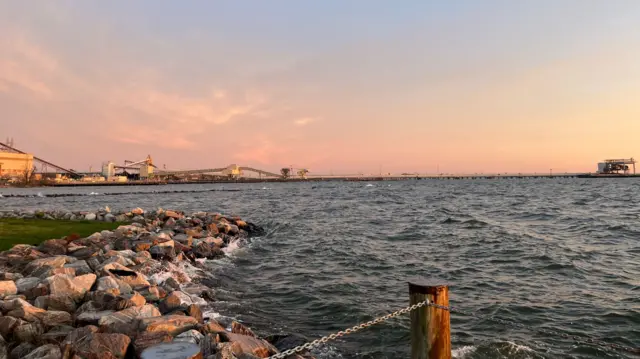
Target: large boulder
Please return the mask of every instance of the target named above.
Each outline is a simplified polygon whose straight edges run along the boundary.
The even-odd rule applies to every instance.
[[[54,344],[58,345],[63,342],[70,332],[76,329],[72,326],[66,325],[59,325],[61,326],[56,326],[51,329],[41,336],[41,341],[47,343]]]
[[[192,251],[194,255],[198,258],[216,259],[225,256],[225,254],[219,247],[214,244],[209,243],[205,242],[200,242],[193,247]]]
[[[60,359],[62,355],[60,349],[58,345],[51,344],[47,344],[39,347],[34,350],[27,355],[22,358],[24,359]]]
[[[162,313],[165,314],[169,313],[178,309],[186,309],[193,304],[191,297],[187,294],[183,292],[179,291],[173,291],[160,303],[159,308]]]
[[[161,259],[165,258],[170,259],[175,258],[176,255],[174,241],[169,239],[168,241],[160,243],[151,247],[149,251],[153,258]]]
[[[51,239],[45,241],[38,246],[38,248],[41,252],[46,253],[50,255],[65,255],[67,252],[67,241],[63,239]]]
[[[69,295],[49,295],[45,297],[46,301],[47,309],[50,310],[62,311],[70,313],[74,313],[77,308],[76,301],[75,303],[74,298]]]
[[[204,321],[203,314],[201,309],[199,305],[195,304],[192,304],[187,307],[187,314],[192,317],[195,318],[201,325]]]
[[[196,344],[200,344],[201,340],[205,337],[197,330],[193,329],[184,332],[178,335],[174,338],[174,342],[186,342]]]
[[[27,322],[17,325],[13,332],[13,338],[18,342],[23,342],[36,343],[44,332],[44,326],[40,322],[26,323]]]
[[[127,294],[119,295],[115,300],[113,306],[115,310],[123,310],[127,308],[145,306],[146,302],[145,298],[140,294],[136,292],[131,294]]]
[[[23,342],[21,343],[11,350],[9,357],[12,359],[19,359],[23,358],[31,352],[37,348],[34,344],[27,342]]]
[[[4,298],[5,297],[10,295],[14,295],[18,293],[18,289],[15,282],[11,280],[7,280],[9,281],[0,281],[0,297]]]
[[[27,265],[24,272],[27,273],[33,273],[45,267],[54,268],[61,268],[66,264],[68,260],[66,256],[56,256],[52,257],[49,257],[37,259],[30,261]]]
[[[148,332],[160,332],[177,333],[197,327],[198,322],[195,318],[182,315],[169,315],[165,316],[140,319],[140,330]]]
[[[96,291],[107,291],[111,289],[117,289],[120,294],[128,294],[132,292],[131,286],[127,283],[121,280],[114,277],[108,276],[98,278]]]
[[[37,286],[42,281],[40,278],[36,277],[25,277],[27,278],[23,278],[16,281],[16,285],[18,292],[22,294],[26,293]]]
[[[115,278],[123,281],[133,287],[138,286],[149,286],[150,284],[147,279],[145,275],[131,270],[125,266],[118,263],[109,263],[101,268],[100,271],[101,276],[111,276]]]
[[[56,326],[65,325],[71,325],[73,321],[70,313],[62,311],[57,311],[49,310],[39,315],[39,319],[45,328],[51,328]]]
[[[96,280],[96,275],[92,273],[76,277],[62,274],[56,275],[47,279],[50,289],[50,293],[53,295],[68,295],[78,301],[91,289]]]
[[[86,260],[79,260],[73,263],[69,263],[64,265],[65,268],[73,268],[75,271],[75,275],[79,275],[77,276],[93,273],[92,269],[88,264]]]
[[[98,323],[102,332],[123,333],[135,333],[138,325],[138,321],[146,318],[159,317],[161,314],[155,306],[151,305],[144,305],[139,307],[131,307],[108,315],[101,318]]]
[[[253,337],[240,334],[228,333],[220,334],[226,337],[227,341],[231,343],[233,352],[236,356],[244,354],[251,354],[261,358],[268,358],[270,355],[278,353],[278,350],[271,344],[263,340]]]
[[[76,323],[83,326],[87,325],[91,325],[98,326],[101,319],[109,316],[115,313],[113,310],[97,311],[88,311],[88,310],[76,315]]]
[[[160,287],[154,286],[149,286],[147,287],[143,287],[138,289],[138,292],[145,298],[147,302],[156,302],[167,296],[166,291]]]
[[[17,326],[25,322],[21,320],[13,317],[7,316],[0,316],[0,335],[5,338],[8,338],[13,332],[16,326]]]
[[[81,358],[95,358],[124,359],[130,344],[131,340],[127,335],[116,333],[90,333],[78,342],[76,343],[74,353]]]
[[[21,319],[28,322],[35,322],[41,319],[43,314],[46,310],[36,307],[25,301],[21,299],[14,299],[9,306],[10,309],[7,314],[8,316]]]
[[[74,268],[64,267],[60,268],[54,268],[44,269],[35,273],[36,274],[37,274],[40,279],[44,279],[60,274],[65,274],[70,276],[74,276],[76,275],[75,270]]]

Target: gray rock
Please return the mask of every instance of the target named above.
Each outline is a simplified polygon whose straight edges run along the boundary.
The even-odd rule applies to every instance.
[[[9,337],[13,332],[15,327],[24,323],[25,322],[21,320],[13,317],[6,316],[2,316],[1,318],[0,316],[0,335],[5,338],[9,338]]]
[[[15,327],[13,334],[13,338],[19,342],[23,342],[36,343],[41,335],[44,333],[44,329],[43,325],[38,322],[30,323],[21,324]]]
[[[11,350],[10,354],[10,358],[13,359],[22,359],[36,348],[37,347],[33,344],[28,342],[25,342],[21,343],[12,350]]]
[[[116,222],[116,216],[110,213],[109,213],[104,216],[104,221],[107,222]]]
[[[79,260],[75,262],[67,264],[64,265],[65,268],[71,268],[75,270],[75,275],[79,276],[81,275],[93,273],[93,272],[92,268],[88,265],[86,260]]]
[[[28,277],[17,280],[16,283],[18,293],[25,293],[34,288],[41,282],[41,279],[36,277]]]
[[[61,359],[62,355],[60,349],[57,345],[52,344],[48,344],[37,348],[31,352],[26,356],[22,359]]]
[[[133,290],[129,284],[125,282],[114,277],[102,277],[98,279],[97,286],[97,291],[107,291],[111,289],[118,289],[120,294],[127,294],[132,293]]]
[[[199,345],[204,336],[199,331],[195,330],[189,330],[185,332],[178,335],[174,338],[174,342],[187,342]]]
[[[27,265],[24,272],[27,273],[31,273],[35,272],[43,267],[60,268],[64,266],[67,262],[67,256],[56,256],[54,257],[42,258],[30,261]]]
[[[62,311],[70,313],[74,313],[77,308],[76,303],[72,297],[68,295],[55,295],[53,294],[46,297],[47,309],[50,310]]]
[[[84,219],[90,221],[96,220],[97,217],[95,213],[89,213],[87,214],[86,214]]]
[[[99,321],[99,326],[103,332],[120,333],[134,333],[136,332],[139,320],[145,318],[159,317],[161,314],[155,306],[149,304],[138,307],[133,307],[102,317]]]
[[[24,320],[28,322],[35,322],[40,320],[42,316],[46,311],[40,308],[38,308],[23,300],[17,299],[12,300],[13,304],[10,311],[8,311],[7,316],[18,318]]]
[[[85,311],[80,314],[76,316],[76,322],[80,325],[98,325],[101,319],[109,316],[115,313],[113,310],[106,310],[104,311]]]
[[[46,343],[49,343],[58,345],[63,342],[70,332],[71,332],[76,328],[66,325],[61,325],[52,328],[41,337],[42,341]]]

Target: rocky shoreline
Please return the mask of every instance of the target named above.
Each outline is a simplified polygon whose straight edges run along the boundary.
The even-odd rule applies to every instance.
[[[254,334],[252,330],[235,321],[214,320],[203,316],[203,311],[215,303],[215,286],[204,262],[224,257],[227,246],[263,232],[261,228],[239,218],[204,212],[187,215],[180,211],[166,210],[145,211],[137,208],[129,212],[112,213],[108,208],[97,212],[0,212],[0,218],[31,218],[77,220],[94,220],[124,223],[113,231],[103,231],[84,238],[71,234],[64,238],[48,240],[37,246],[19,245],[0,253],[0,359],[136,359],[147,348],[165,342],[188,342],[200,345],[202,357],[208,359],[265,358],[304,343],[304,339],[294,335],[274,335],[264,339]],[[308,352],[288,358],[312,358]]]

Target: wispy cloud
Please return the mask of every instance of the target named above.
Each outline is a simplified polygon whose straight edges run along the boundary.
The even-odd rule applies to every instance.
[[[318,119],[317,118],[311,117],[302,117],[304,118],[295,119],[293,123],[297,126],[305,126],[314,122]]]

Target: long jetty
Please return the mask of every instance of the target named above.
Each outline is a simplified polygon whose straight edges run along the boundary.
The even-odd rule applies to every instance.
[[[134,186],[157,185],[192,184],[229,183],[254,183],[277,182],[313,182],[336,181],[361,181],[365,182],[386,181],[417,180],[481,180],[548,179],[589,178],[619,178],[640,177],[640,175],[609,175],[574,173],[544,174],[537,173],[531,174],[446,174],[434,175],[430,174],[422,175],[379,175],[375,176],[371,175],[367,176],[353,175],[348,176],[340,175],[316,176],[310,176],[307,178],[233,178],[205,179],[199,180],[195,179],[175,180],[155,179],[157,180],[134,180],[123,182],[111,182],[107,181],[87,182],[80,181],[51,183],[50,185],[56,187],[79,187],[102,186]]]

